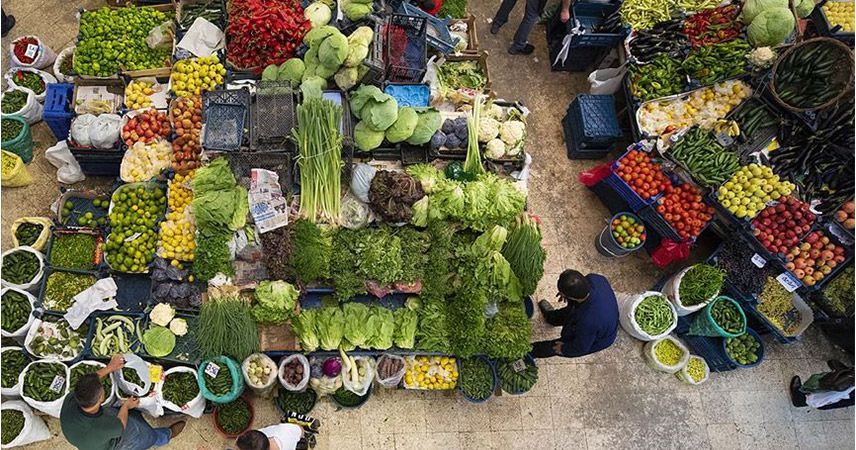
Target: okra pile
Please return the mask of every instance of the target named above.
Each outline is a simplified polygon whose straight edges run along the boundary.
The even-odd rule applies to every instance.
[[[179,406],[183,406],[198,396],[199,390],[196,375],[191,372],[175,372],[166,376],[162,389],[163,398],[168,401]]]
[[[227,367],[222,367],[217,373],[216,377],[211,377],[208,373],[204,373],[204,379],[206,388],[216,396],[222,396],[228,394],[232,387],[232,378],[230,372]]]
[[[252,417],[250,411],[249,406],[245,400],[240,397],[229,403],[217,406],[216,413],[216,421],[220,428],[226,433],[230,435],[236,435],[248,428]]]
[[[460,376],[459,385],[463,394],[467,397],[476,400],[483,400],[489,398],[493,393],[493,373],[489,363],[485,360],[480,358],[467,358],[461,360]]]

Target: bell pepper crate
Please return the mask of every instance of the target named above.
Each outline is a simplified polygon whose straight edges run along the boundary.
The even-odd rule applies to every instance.
[[[143,334],[147,328],[148,318],[146,314],[115,311],[95,311],[90,316],[91,323],[87,337],[84,357],[100,361],[109,361],[112,356],[117,353],[132,353],[140,355],[147,355],[142,339]]]
[[[17,346],[4,346],[0,351],[0,356],[4,353],[16,353],[20,356],[15,357],[14,366],[11,366],[11,362],[6,358],[11,358],[9,355],[0,357],[7,365],[4,369],[3,380],[3,385],[0,389],[0,394],[2,394],[5,405],[5,400],[14,398],[19,399],[21,396],[21,381],[19,375],[22,370],[33,360],[23,347]]]
[[[72,301],[74,296],[90,287],[100,279],[105,277],[105,274],[99,271],[92,271],[54,268],[47,266],[39,288],[37,306],[45,312],[61,315],[66,314],[69,309],[75,304]],[[62,286],[63,290],[55,291],[52,287],[57,281],[52,281],[66,278],[75,279],[81,279],[80,285],[87,285],[84,289],[73,295],[69,292],[70,286]],[[63,299],[48,298],[50,294],[64,296],[71,295],[68,299],[69,303],[67,309],[58,308],[57,303]],[[87,282],[93,280],[91,285]]]
[[[9,273],[0,274],[0,280],[3,287],[10,287],[26,291],[33,293],[38,291],[38,287],[44,277],[45,271],[45,266],[44,255],[31,247],[25,246],[20,246],[4,251],[0,262],[10,255],[20,252],[35,255],[35,263],[32,277],[28,280],[22,279],[18,280],[18,275],[25,278],[30,275],[29,273],[11,274],[16,276],[13,281],[21,281],[19,283],[7,281]],[[33,260],[28,255],[27,260]]]
[[[9,88],[10,87],[21,88],[30,90],[35,94],[36,98],[39,102],[44,102],[48,84],[57,83],[57,79],[52,74],[38,69],[22,67],[13,67],[7,71],[4,77]],[[32,90],[22,83],[23,79],[29,75],[26,74],[36,74],[40,79],[40,89]]]
[[[15,93],[20,96],[22,94],[27,98],[18,110],[7,113],[0,114],[0,117],[6,117],[16,115],[24,118],[30,126],[42,120],[44,105],[38,101],[35,94],[29,89],[21,87],[11,87],[3,92],[3,103],[5,104],[6,94]]]
[[[647,365],[653,369],[659,371],[673,374],[679,371],[685,366],[689,359],[690,353],[686,346],[680,340],[670,335],[668,335],[653,341],[647,342],[643,348],[644,355]],[[673,358],[667,362],[661,359],[667,356]]]
[[[104,268],[103,251],[104,236],[98,228],[57,228],[52,229],[46,252],[46,258],[48,266],[55,269],[82,271],[96,271]],[[83,235],[88,236],[95,242],[90,257],[90,262],[84,267],[65,267],[62,262],[53,260],[57,254],[64,256],[63,251],[57,246],[62,245],[62,241],[71,238],[76,235]]]
[[[55,418],[59,418],[65,396],[70,391],[69,384],[70,372],[68,367],[60,361],[50,360],[38,360],[32,362],[20,373],[19,378],[21,385],[21,397],[30,407]],[[31,372],[34,379],[31,385],[26,381]]]

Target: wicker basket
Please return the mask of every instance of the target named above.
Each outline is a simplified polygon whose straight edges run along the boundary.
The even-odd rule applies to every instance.
[[[776,102],[784,108],[794,113],[798,113],[814,111],[826,108],[834,104],[850,91],[850,87],[854,78],[853,74],[854,56],[852,51],[843,43],[835,39],[824,37],[812,39],[793,45],[778,58],[773,68],[770,84],[770,92]],[[799,107],[789,104],[780,97],[776,84],[780,63],[785,60],[794,52],[807,46],[815,46],[817,45],[829,45],[838,49],[847,58],[839,58],[839,60],[834,68],[834,78],[832,83],[830,83],[830,89],[834,86],[840,86],[841,92],[826,102],[817,106],[805,107]]]

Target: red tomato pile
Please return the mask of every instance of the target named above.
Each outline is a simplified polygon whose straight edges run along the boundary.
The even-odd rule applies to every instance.
[[[821,231],[812,231],[800,245],[793,247],[787,255],[787,261],[786,268],[790,271],[807,286],[812,286],[831,273],[834,268],[845,261],[844,248],[835,244]]]
[[[174,169],[181,171],[200,167],[202,118],[201,101],[199,96],[179,98],[172,106],[171,117],[174,125],[176,136],[172,143],[174,159]]]
[[[714,209],[704,203],[700,191],[693,185],[687,183],[679,186],[668,186],[665,194],[657,208],[658,213],[675,229],[682,239],[697,237],[713,216]]]
[[[772,253],[779,253],[783,255],[803,237],[811,228],[815,221],[816,217],[809,209],[809,204],[790,196],[782,198],[777,205],[769,206],[760,212],[752,222],[754,234],[765,248]]]
[[[619,161],[619,165],[615,172],[642,198],[647,200],[665,191],[672,186],[670,181],[663,172],[660,164],[652,161],[650,156],[645,152],[637,150],[631,150]]]
[[[167,114],[153,109],[149,109],[136,116],[128,120],[122,129],[122,138],[128,147],[130,147],[137,142],[151,143],[161,138],[165,138],[169,136],[171,129],[168,119]]]

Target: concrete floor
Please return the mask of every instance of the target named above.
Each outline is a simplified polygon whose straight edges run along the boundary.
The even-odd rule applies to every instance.
[[[539,381],[527,396],[500,396],[480,405],[470,404],[454,393],[430,392],[378,391],[361,410],[338,410],[328,401],[321,401],[312,414],[323,422],[318,449],[641,449],[853,449],[854,420],[852,408],[825,412],[790,407],[787,392],[788,381],[795,373],[804,377],[824,369],[826,358],[843,357],[812,327],[801,342],[786,347],[768,340],[766,361],[757,368],[713,375],[703,387],[687,387],[675,378],[649,369],[642,359],[640,343],[621,331],[617,342],[608,350],[582,358],[541,360]],[[594,250],[593,237],[604,224],[607,211],[594,196],[577,182],[577,173],[599,163],[566,159],[560,121],[573,95],[587,92],[586,74],[551,73],[547,59],[543,27],[536,28],[531,39],[537,49],[533,57],[511,56],[505,52],[521,14],[522,3],[498,36],[489,35],[487,18],[493,14],[497,2],[471,0],[470,9],[477,15],[481,46],[491,52],[489,63],[495,91],[509,99],[520,100],[533,111],[529,121],[527,150],[534,156],[530,186],[530,209],[543,219],[544,242],[548,252],[545,274],[537,293],[538,298],[553,298],[556,278],[565,267],[607,275],[616,290],[628,292],[647,290],[661,274],[641,254],[616,261],[602,257]],[[18,25],[1,44],[6,49],[11,38],[24,34],[38,34],[57,52],[73,43],[77,30],[75,14],[79,7],[100,7],[101,0],[71,1],[8,0],[3,8],[18,18]],[[55,143],[45,124],[35,125],[36,159],[28,168],[36,181],[30,187],[2,190],[2,249],[9,248],[8,226],[19,216],[48,214],[48,206],[59,194],[54,168],[43,158],[44,150]],[[186,430],[168,448],[187,450],[225,448],[231,444],[214,433],[209,416],[190,421]],[[270,425],[278,421],[272,402],[256,400],[256,426]],[[30,447],[34,449],[71,449],[62,437],[56,419],[47,421],[56,438]],[[533,320],[536,339],[553,338],[557,333],[537,316]],[[109,180],[87,180],[82,186],[105,186]]]

